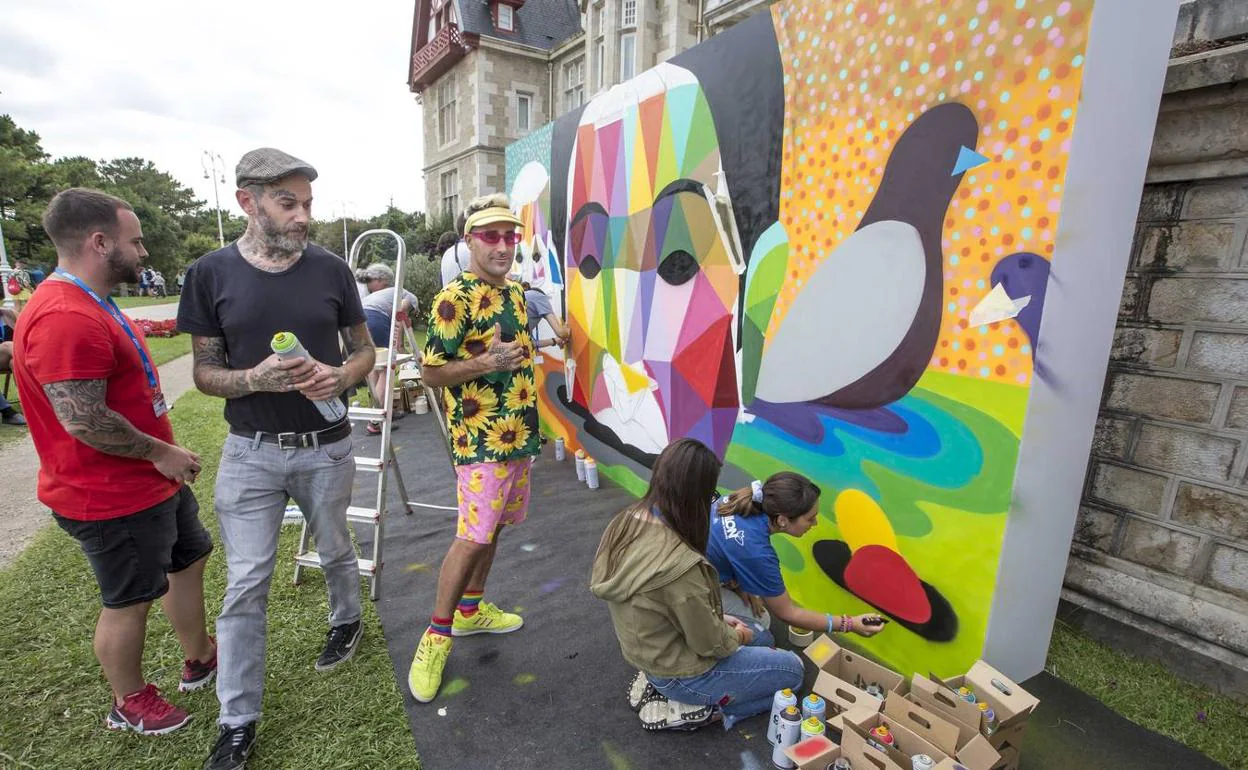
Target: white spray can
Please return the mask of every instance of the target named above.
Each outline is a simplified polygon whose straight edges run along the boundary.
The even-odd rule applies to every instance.
[[[578,481],[586,482],[586,453],[582,450],[578,450],[575,454],[575,468]]]
[[[784,750],[797,744],[801,736],[801,715],[796,705],[791,705],[782,710],[779,716],[779,724],[776,731],[776,739],[772,757],[773,764],[782,770],[794,770],[797,766],[795,762],[789,759]]]
[[[590,489],[599,489],[599,480],[597,464],[592,458],[586,458],[584,464],[586,481],[587,485]]]
[[[932,770],[935,766],[935,762],[929,755],[923,754],[917,754],[912,757],[912,770]]]
[[[561,437],[555,439],[555,447],[554,452],[556,461],[561,462],[565,460],[566,456],[564,439]]]
[[[774,745],[777,741],[780,714],[786,708],[797,704],[797,697],[791,689],[786,688],[776,692],[773,698],[773,703],[768,722],[767,732],[769,741]]]
[[[311,357],[293,332],[279,332],[271,339],[271,348],[273,352],[283,359]],[[325,420],[331,423],[337,423],[347,416],[347,408],[339,398],[323,400],[312,401]]]

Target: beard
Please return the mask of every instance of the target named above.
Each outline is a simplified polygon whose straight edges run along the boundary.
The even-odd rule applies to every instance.
[[[278,223],[261,208],[257,206],[256,220],[260,227],[261,239],[266,250],[290,254],[298,254],[304,250],[308,241],[308,229],[306,225],[293,224],[283,230]]]
[[[138,283],[140,279],[141,265],[137,260],[132,264],[127,262],[120,249],[115,247],[106,256],[106,262],[109,272],[109,285],[124,283]]]

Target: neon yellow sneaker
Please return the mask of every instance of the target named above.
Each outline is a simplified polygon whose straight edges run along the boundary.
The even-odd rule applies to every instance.
[[[439,635],[426,632],[422,637],[417,648],[409,671],[408,682],[410,692],[417,701],[427,703],[434,699],[442,681],[443,671],[452,647],[452,639]]]
[[[502,611],[496,606],[491,603],[483,601],[478,605],[478,610],[473,616],[465,618],[457,608],[453,616],[452,635],[458,637],[484,633],[497,634],[509,633],[517,630],[523,626],[523,620],[519,615]]]

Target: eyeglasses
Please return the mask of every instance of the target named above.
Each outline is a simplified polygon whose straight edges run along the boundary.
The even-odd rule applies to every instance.
[[[513,231],[502,233],[494,231],[471,232],[470,235],[476,238],[487,245],[491,246],[495,246],[502,242],[509,246],[516,246],[522,239],[521,233],[517,231]]]

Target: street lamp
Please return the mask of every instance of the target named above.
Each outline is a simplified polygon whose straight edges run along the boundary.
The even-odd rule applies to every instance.
[[[341,201],[334,205],[336,211],[342,219],[343,237],[343,250],[342,255],[344,259],[348,258],[349,244],[348,246],[347,213],[349,202]]]
[[[218,186],[218,177],[221,184],[226,182],[224,174],[226,167],[225,162],[218,153],[208,150],[204,150],[201,156],[201,165],[204,171],[204,179],[211,179],[213,183],[214,195],[214,201],[216,208],[218,227],[219,243],[221,248],[225,247],[222,219],[222,213],[219,201]],[[218,163],[221,168],[218,170]]]

